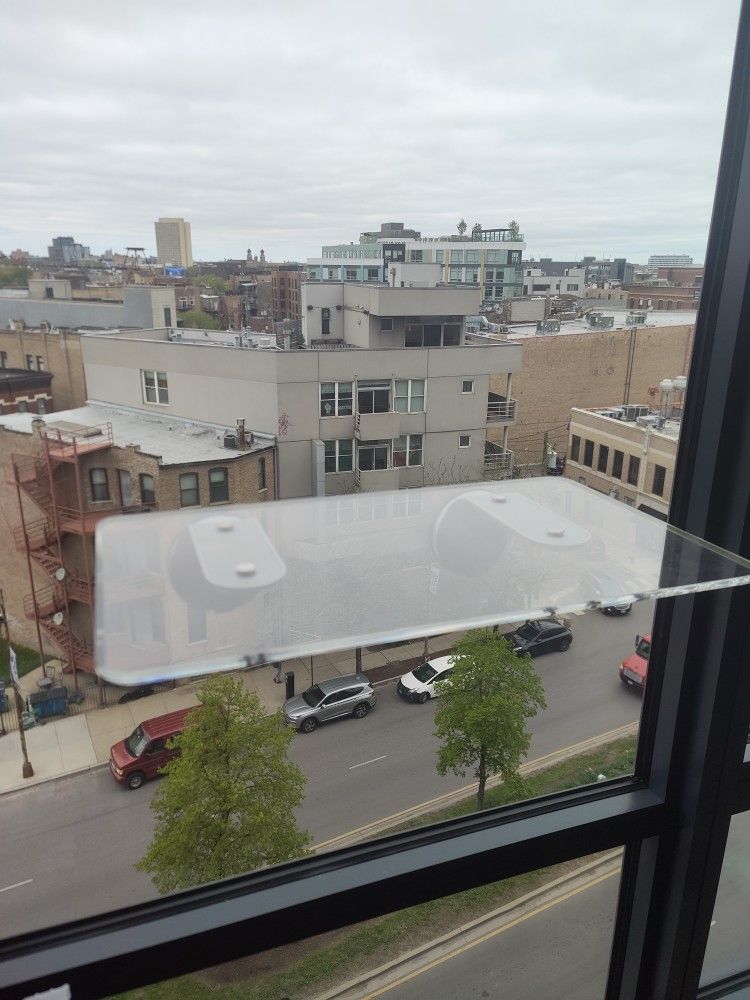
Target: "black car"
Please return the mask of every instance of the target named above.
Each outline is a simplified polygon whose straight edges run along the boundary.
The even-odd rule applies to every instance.
[[[572,630],[554,619],[542,619],[534,621],[528,621],[518,629],[504,636],[511,643],[515,652],[521,655],[527,653],[534,657],[550,652],[567,650],[572,643]]]

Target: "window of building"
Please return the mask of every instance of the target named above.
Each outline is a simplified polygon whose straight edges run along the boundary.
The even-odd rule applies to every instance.
[[[220,468],[214,468],[209,470],[209,503],[229,502],[229,497],[228,471],[225,466]]]
[[[460,267],[451,267],[449,270],[449,282],[457,283],[461,282],[462,271]]]
[[[379,268],[367,268],[367,281],[378,281],[380,276]]]
[[[521,264],[521,251],[508,251],[508,258],[507,262],[510,264]]]
[[[327,275],[327,280],[336,280],[339,276],[339,268],[329,267],[326,269]]]
[[[266,468],[266,459],[262,456],[258,461],[258,487],[259,491],[263,491],[267,489]]]
[[[490,270],[485,269],[484,276],[485,283],[492,284],[494,280],[494,275],[495,273],[493,269],[488,269]]]
[[[155,489],[155,481],[153,476],[149,474],[139,474],[139,489],[142,504],[153,504],[156,502]]]
[[[502,250],[487,250],[485,260],[489,263],[498,263],[502,264],[506,263],[507,258],[506,255],[507,252]]]
[[[180,507],[186,507],[199,505],[199,483],[197,473],[185,473],[180,475],[179,479],[180,495]]]
[[[26,367],[29,371],[34,369],[34,357],[29,354],[25,355]]]
[[[132,485],[132,479],[131,474],[128,470],[118,469],[117,473],[120,492],[120,500],[123,507],[129,507],[133,504]]]
[[[169,398],[167,378],[166,373],[162,372],[147,370],[141,371],[143,383],[143,396],[144,402],[155,404],[164,405],[169,404]]]
[[[474,393],[474,386],[475,384],[474,379],[466,379],[462,381],[462,394],[470,394]]]
[[[450,250],[450,264],[459,264],[463,263],[463,250]]]
[[[627,484],[637,486],[640,466],[640,459],[635,456],[629,456],[628,470],[627,475]]]
[[[410,258],[412,262],[423,262],[423,250],[410,250]]]
[[[389,468],[389,456],[390,442],[386,441],[362,441],[357,448],[358,468],[363,471],[383,470]]]
[[[666,472],[666,468],[657,464],[654,468],[652,489],[652,493],[658,496],[663,496],[665,483]]]
[[[94,467],[89,470],[89,478],[92,501],[108,501],[110,497],[107,469],[102,467]]]
[[[394,467],[416,466],[422,466],[422,434],[410,434],[408,435],[403,435],[393,440],[393,463]]]
[[[37,413],[41,414],[45,414],[47,412],[46,407],[46,400],[41,397],[37,397],[36,404],[37,402]]]
[[[460,346],[460,338],[461,328],[460,324],[445,324],[443,327],[443,333],[442,346]]]
[[[357,381],[357,409],[360,414],[389,412],[391,408],[391,381],[383,379],[373,379]]]
[[[54,299],[54,288],[51,286],[45,286],[45,299]]]
[[[170,307],[164,307],[164,323],[165,327],[172,327],[172,313]]]
[[[0,368],[5,369],[8,367],[8,354],[4,351],[0,351]]]
[[[624,453],[619,450],[614,450],[612,472],[611,474],[613,478],[622,479],[624,457]]]
[[[320,417],[343,416],[352,416],[353,382],[327,382],[320,385]]]
[[[17,412],[24,413],[28,412],[28,400],[17,400]]]
[[[341,439],[337,440],[324,442],[325,460],[325,473],[351,472],[353,469],[353,441],[346,439]]]
[[[38,371],[44,371],[44,358],[41,356],[36,356],[36,367]]]
[[[393,318],[388,317],[388,318],[385,317],[380,319],[380,328],[381,332],[393,332]]]
[[[570,459],[575,462],[579,461],[581,438],[577,435],[571,435],[570,454]]]
[[[465,253],[465,264],[478,264],[480,261],[480,250],[467,250]]]
[[[594,446],[594,442],[587,439],[584,442],[584,449],[583,464],[590,467],[593,467]]]
[[[423,412],[425,407],[425,380],[417,379],[397,379],[395,382],[394,403],[395,412]]]
[[[444,250],[435,250],[435,259],[436,263],[443,264],[444,262]]]
[[[357,268],[352,268],[346,267],[346,281],[355,281],[357,278]]]
[[[600,444],[599,448],[597,466],[597,471],[606,474],[609,456],[609,447]]]
[[[330,334],[330,308],[325,307],[321,309],[321,334],[326,335]]]
[[[459,434],[458,445],[460,449],[469,448],[471,445],[471,434]]]

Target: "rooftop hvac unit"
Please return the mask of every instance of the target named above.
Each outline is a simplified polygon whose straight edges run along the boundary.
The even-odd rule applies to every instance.
[[[229,430],[224,433],[223,443],[225,448],[230,449],[237,449],[237,432]]]
[[[648,415],[650,411],[648,406],[644,405],[625,405],[623,408],[623,419],[630,422],[635,421],[640,417]]]
[[[660,418],[656,415],[641,415],[636,418],[636,424],[641,427],[649,427],[658,428],[660,425]]]
[[[623,420],[623,410],[620,406],[616,408],[612,408],[607,410],[601,411],[601,415],[614,419]]]

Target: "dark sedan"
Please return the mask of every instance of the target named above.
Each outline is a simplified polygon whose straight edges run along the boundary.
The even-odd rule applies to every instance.
[[[550,652],[567,650],[572,643],[572,630],[554,619],[541,619],[534,621],[528,621],[518,629],[505,635],[517,654],[522,655],[527,653],[534,657]]]

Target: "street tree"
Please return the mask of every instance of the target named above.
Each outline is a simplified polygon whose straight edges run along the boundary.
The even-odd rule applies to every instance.
[[[460,236],[463,237],[465,233],[467,228],[467,224],[465,219],[461,218],[461,219],[457,225],[457,230]]]
[[[199,309],[185,311],[179,315],[178,326],[190,329],[219,330],[222,327],[218,320],[204,311]]]
[[[526,724],[540,709],[546,708],[543,688],[529,655],[518,657],[507,640],[488,629],[471,631],[453,648],[454,666],[450,677],[435,686],[440,698],[435,715],[435,733],[441,745],[438,752],[437,771],[444,776],[448,772],[463,776],[470,771],[478,782],[477,807],[481,810],[484,806],[486,782],[491,775],[498,775],[513,794],[522,795],[525,787],[519,768],[528,751],[530,736]]]
[[[293,813],[303,801],[304,779],[301,769],[287,758],[294,731],[284,726],[280,712],[266,714],[256,693],[249,692],[240,678],[222,674],[206,681],[199,695],[200,706],[188,716],[187,728],[174,741],[181,753],[165,766],[165,776],[151,803],[156,820],[153,841],[135,868],[150,874],[158,891],[165,894],[303,856],[310,836],[298,827]]]

